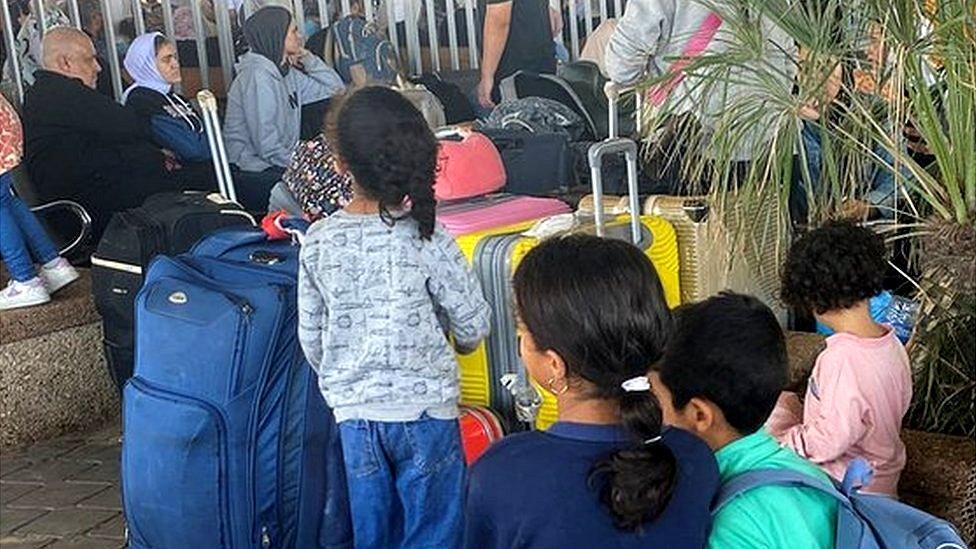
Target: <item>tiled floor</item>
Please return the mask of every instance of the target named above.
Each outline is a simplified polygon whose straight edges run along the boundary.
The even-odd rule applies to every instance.
[[[38,444],[20,451],[4,451],[0,457],[0,545],[4,548],[32,548],[59,549],[63,548],[106,549],[124,547],[124,526],[121,510],[119,483],[120,428],[116,422],[93,433],[82,435],[75,434]]]

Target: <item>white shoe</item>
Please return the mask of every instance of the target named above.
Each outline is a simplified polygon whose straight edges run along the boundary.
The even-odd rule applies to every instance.
[[[79,278],[79,273],[72,267],[68,261],[61,257],[38,269],[40,277],[43,281],[48,293],[53,294]]]
[[[26,282],[19,282],[12,279],[3,290],[0,290],[0,310],[6,310],[43,304],[50,301],[50,296],[39,277],[36,277]]]

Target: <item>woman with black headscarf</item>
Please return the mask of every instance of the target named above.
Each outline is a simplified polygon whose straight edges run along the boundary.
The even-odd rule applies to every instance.
[[[237,75],[229,91],[224,133],[228,158],[234,169],[238,197],[246,208],[259,212],[266,209],[271,188],[278,182],[289,163],[292,151],[300,137],[302,106],[334,96],[344,90],[343,82],[337,73],[318,58],[303,48],[302,40],[289,10],[276,6],[268,6],[257,10],[245,23],[243,32],[251,50],[242,56],[237,66]]]

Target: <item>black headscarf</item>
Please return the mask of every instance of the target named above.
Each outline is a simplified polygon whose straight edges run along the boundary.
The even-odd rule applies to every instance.
[[[292,19],[290,12],[285,8],[278,6],[267,6],[258,10],[245,22],[243,30],[245,38],[252,52],[262,55],[272,61],[279,69],[284,76],[288,71],[288,64],[282,65],[285,41]]]

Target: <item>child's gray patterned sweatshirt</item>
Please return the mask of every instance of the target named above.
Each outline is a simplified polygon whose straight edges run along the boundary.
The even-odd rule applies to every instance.
[[[341,211],[310,226],[302,248],[299,278],[299,339],[308,360],[319,376],[319,386],[328,404],[334,409],[336,420],[413,421],[425,413],[439,419],[456,418],[459,393],[459,374],[454,352],[438,319],[438,312],[444,312],[458,349],[472,350],[489,334],[490,312],[479,283],[453,239],[438,224],[430,241],[421,240],[415,220],[403,219],[390,226],[376,214],[360,215]]]

